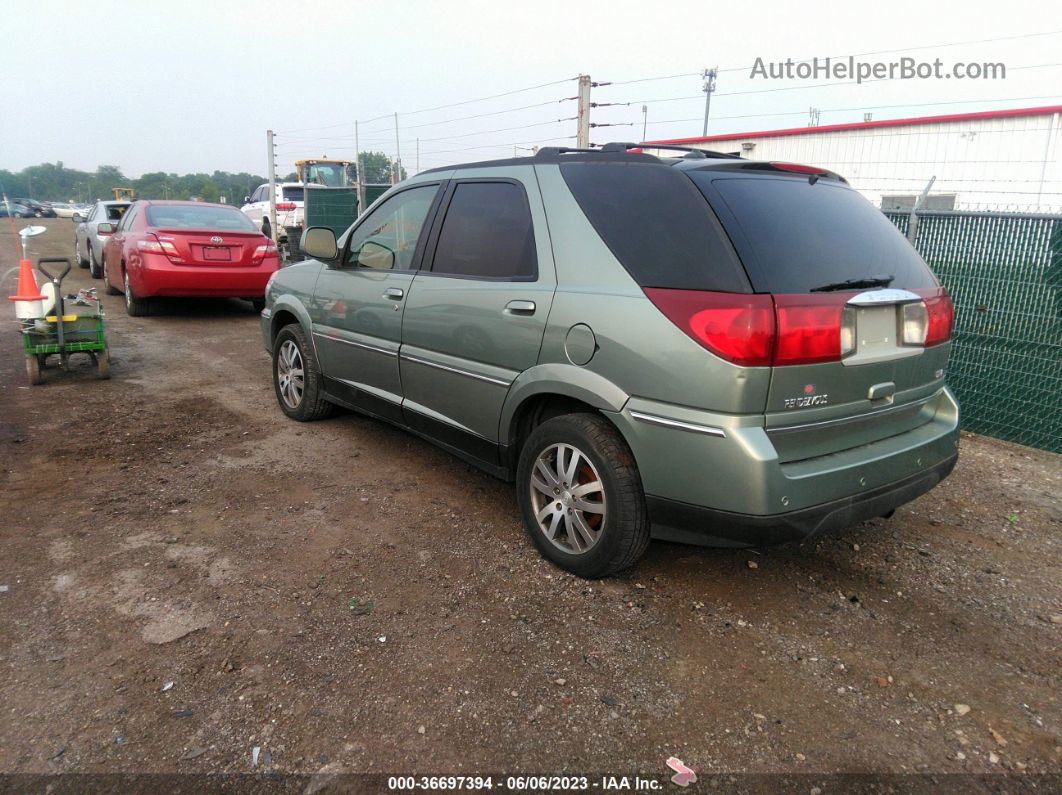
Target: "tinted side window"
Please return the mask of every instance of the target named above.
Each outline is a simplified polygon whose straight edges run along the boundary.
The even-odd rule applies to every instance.
[[[438,189],[437,184],[404,190],[393,196],[371,213],[352,234],[348,246],[348,252],[345,262],[346,266],[379,269],[411,269],[419,237]]]
[[[705,199],[682,173],[669,166],[649,163],[581,162],[561,164],[561,172],[574,197],[597,232],[619,261],[640,286],[732,292],[750,292],[747,279],[718,221]]]
[[[690,171],[691,179],[708,194],[713,187],[721,195],[732,215],[723,214],[726,224],[739,226],[750,250],[742,252],[757,292],[805,293],[822,286],[852,279],[892,276],[891,288],[931,288],[938,284],[921,257],[886,216],[854,190],[822,178],[813,184],[803,177],[718,177],[707,171]]]
[[[537,259],[531,215],[524,190],[518,184],[506,182],[466,182],[457,184],[440,232],[432,269],[433,273],[491,279],[534,279],[537,275]]]

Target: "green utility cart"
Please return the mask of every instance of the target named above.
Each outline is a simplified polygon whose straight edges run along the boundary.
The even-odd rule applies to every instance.
[[[65,304],[60,285],[72,266],[69,258],[42,258],[38,263],[38,269],[54,287],[56,299],[53,313],[44,317],[23,319],[20,323],[28,377],[32,385],[43,384],[43,372],[51,355],[58,355],[60,368],[67,369],[70,353],[86,352],[95,364],[98,379],[110,378],[108,348],[105,336],[103,311],[98,300],[92,299],[83,304],[79,303]],[[56,278],[44,267],[44,263],[65,263],[65,269]]]

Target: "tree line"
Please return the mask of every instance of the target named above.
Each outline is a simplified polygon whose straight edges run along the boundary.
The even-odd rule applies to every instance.
[[[22,197],[40,201],[79,202],[112,199],[114,187],[133,187],[141,199],[199,199],[210,202],[223,201],[237,206],[260,185],[266,182],[267,178],[256,174],[219,171],[179,175],[160,171],[146,173],[137,178],[126,177],[118,166],[102,165],[92,172],[68,168],[59,161],[28,167],[16,172],[0,169],[0,188],[9,198]],[[389,183],[393,166],[391,159],[381,152],[362,152],[367,183]],[[293,172],[277,178],[282,181],[294,181],[296,176]]]

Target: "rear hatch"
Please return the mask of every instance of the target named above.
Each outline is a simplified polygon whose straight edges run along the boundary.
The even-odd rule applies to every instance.
[[[743,164],[736,167],[690,169],[686,172],[712,206],[746,269],[754,294],[770,300],[773,319],[772,375],[764,410],[767,429],[783,463],[828,454],[900,434],[931,420],[944,378],[952,320],[951,301],[922,259],[887,218],[834,174],[810,167],[781,164]]]

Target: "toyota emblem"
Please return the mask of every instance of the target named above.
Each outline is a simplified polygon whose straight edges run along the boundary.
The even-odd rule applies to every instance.
[[[214,236],[210,238],[210,242],[214,244],[219,244],[223,243],[223,238],[219,236]]]

